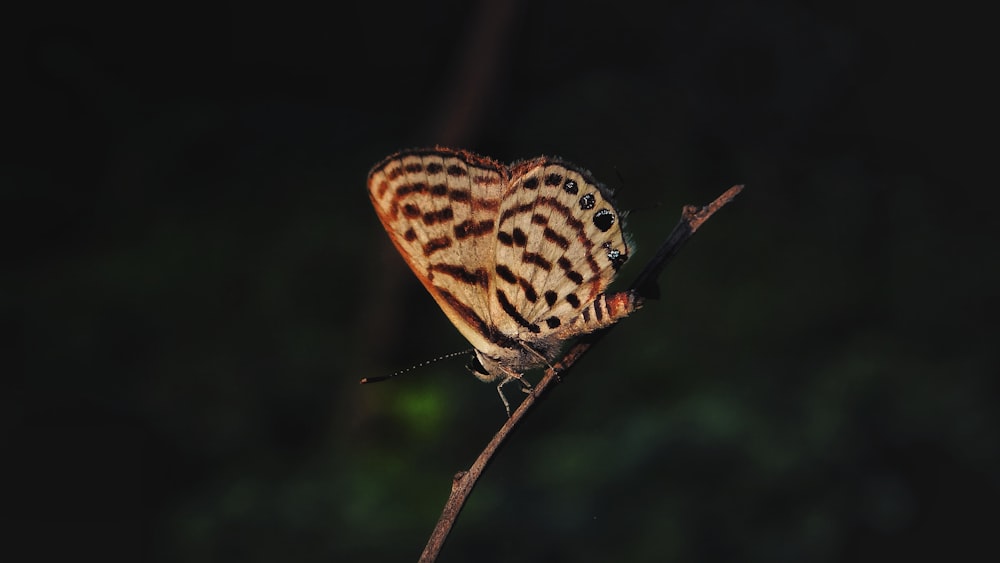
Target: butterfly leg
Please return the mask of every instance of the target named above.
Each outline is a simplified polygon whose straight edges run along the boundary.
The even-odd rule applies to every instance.
[[[508,418],[511,416],[511,412],[509,403],[502,389],[503,387],[509,380],[505,380],[497,385],[497,390],[505,408]]]
[[[532,385],[527,380],[523,378],[522,374],[513,374],[513,378],[517,380],[521,385],[521,390],[526,393],[530,393],[532,389]]]
[[[498,393],[505,407],[508,417],[511,415],[510,405],[502,389],[504,385],[516,380],[521,384],[521,390],[525,393],[531,393],[532,387],[530,383],[519,373],[508,372],[502,380],[497,386]]]

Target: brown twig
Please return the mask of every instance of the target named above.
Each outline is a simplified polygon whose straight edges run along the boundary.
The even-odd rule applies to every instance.
[[[468,470],[456,474],[453,479],[452,490],[439,519],[419,560],[422,563],[431,563],[435,561],[459,514],[474,486],[500,446],[538,400],[552,387],[566,377],[568,371],[577,361],[616,325],[612,326],[579,339],[552,368],[547,370],[541,380],[531,391],[486,446]],[[668,237],[637,277],[630,287],[646,297],[655,295],[655,282],[666,263],[675,256],[681,247],[708,218],[734,198],[742,189],[743,185],[735,185],[708,205],[700,208],[693,206],[685,206],[681,219]]]

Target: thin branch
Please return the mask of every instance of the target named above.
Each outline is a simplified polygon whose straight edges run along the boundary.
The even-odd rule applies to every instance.
[[[434,562],[475,484],[501,445],[539,399],[566,376],[569,369],[590,349],[617,325],[612,326],[580,338],[551,369],[547,369],[542,379],[531,391],[490,441],[468,470],[456,474],[453,479],[452,490],[439,519],[419,560],[422,563]],[[708,205],[700,208],[693,206],[684,206],[681,220],[629,288],[646,295],[655,291],[655,282],[664,267],[701,225],[719,209],[731,201],[742,189],[743,185],[735,185]]]

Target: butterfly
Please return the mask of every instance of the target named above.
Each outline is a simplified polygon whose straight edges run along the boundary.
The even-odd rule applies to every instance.
[[[509,404],[501,388],[515,379],[528,389],[523,372],[552,365],[566,340],[612,325],[641,306],[641,299],[632,290],[608,295],[605,291],[629,256],[629,244],[622,230],[622,217],[613,204],[610,191],[595,180],[587,170],[560,159],[542,156],[508,166],[465,150],[438,147],[403,151],[387,157],[373,167],[368,176],[368,191],[378,217],[395,247],[453,324],[475,349],[468,369],[483,382],[498,382],[497,389],[509,415]]]

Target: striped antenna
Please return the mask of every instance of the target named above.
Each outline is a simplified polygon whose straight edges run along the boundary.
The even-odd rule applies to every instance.
[[[451,353],[429,360],[423,362],[402,370],[398,371],[386,376],[371,377],[367,377],[360,380],[360,384],[376,383],[383,381],[402,375],[406,373],[429,365],[440,361],[458,356],[473,353],[474,349],[469,349]]]

